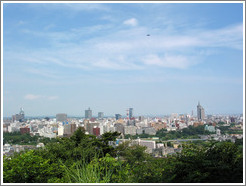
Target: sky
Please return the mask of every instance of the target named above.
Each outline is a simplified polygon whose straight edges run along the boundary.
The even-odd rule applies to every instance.
[[[145,115],[164,115],[173,113],[186,114],[196,113],[196,107],[199,101],[205,110],[205,114],[243,114],[243,3],[237,3],[86,3],[3,3],[3,116],[8,117],[19,112],[22,106],[27,116],[54,116],[58,113],[66,113],[70,116],[79,116],[84,117],[84,111],[90,107],[95,117],[98,112],[103,112],[106,117],[117,113],[125,115],[128,108],[134,108],[134,116]]]

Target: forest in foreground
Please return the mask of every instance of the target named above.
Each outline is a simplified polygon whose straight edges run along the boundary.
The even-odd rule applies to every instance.
[[[242,141],[238,140],[234,143],[228,141],[224,142],[220,142],[212,141],[201,144],[196,144],[188,143],[183,146],[183,150],[179,153],[160,158],[153,157],[152,155],[145,152],[146,147],[136,145],[132,145],[128,142],[121,144],[116,147],[110,146],[108,142],[115,141],[120,134],[116,132],[103,134],[99,139],[92,135],[86,135],[83,129],[79,127],[70,138],[65,137],[56,139],[55,141],[47,143],[44,148],[20,152],[10,156],[3,156],[3,182],[6,183],[243,183],[243,154]]]

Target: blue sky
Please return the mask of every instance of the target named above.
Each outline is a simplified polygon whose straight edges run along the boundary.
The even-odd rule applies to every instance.
[[[135,115],[161,115],[175,113],[184,113],[191,114],[192,109],[196,114],[196,107],[198,100],[205,109],[206,114],[231,114],[243,112],[243,5],[236,3],[204,3],[177,3],[173,4],[161,3],[91,3],[87,4],[49,3],[33,3],[23,4],[3,3],[3,116],[9,116],[19,112],[19,108],[23,107],[26,115],[30,116],[51,115],[62,112],[71,115],[84,117],[84,110],[90,107],[95,115],[101,111],[106,115],[113,115],[117,113],[125,115],[127,108],[132,107]]]

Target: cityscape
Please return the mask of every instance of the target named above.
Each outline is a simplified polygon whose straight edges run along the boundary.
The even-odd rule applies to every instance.
[[[56,117],[52,118],[47,117],[39,119],[26,119],[23,108],[20,108],[19,114],[14,114],[11,119],[3,121],[3,132],[13,133],[14,132],[19,132],[22,134],[28,133],[32,136],[41,136],[49,138],[64,137],[71,137],[76,130],[80,127],[85,128],[85,134],[99,136],[108,132],[119,132],[123,141],[128,140],[133,136],[146,134],[153,137],[149,138],[145,143],[139,143],[148,148],[148,152],[153,153],[156,148],[156,140],[162,141],[156,135],[157,131],[161,130],[172,131],[180,131],[191,126],[197,127],[199,126],[203,126],[204,130],[211,132],[211,135],[200,135],[198,140],[211,140],[212,138],[219,141],[223,141],[230,140],[235,142],[236,139],[243,139],[243,114],[237,115],[205,115],[205,110],[199,102],[198,102],[196,115],[182,114],[172,113],[170,116],[147,118],[143,116],[134,116],[134,108],[130,108],[126,110],[126,117],[122,117],[122,115],[118,113],[113,117],[104,117],[104,112],[98,112],[98,117],[93,117],[93,111],[89,108],[85,110],[83,118],[69,118],[66,113],[60,113],[56,114]],[[9,144],[5,144],[4,153],[14,153],[13,149]],[[220,127],[222,123],[222,126],[230,127],[227,132],[227,134],[222,135]],[[179,139],[170,139],[170,141],[175,141],[179,142]],[[159,156],[168,155],[163,152]],[[170,153],[174,153],[174,151],[170,151]],[[125,138],[126,135],[129,138]],[[190,139],[191,141],[196,139]]]
[[[95,183],[101,184],[110,183],[118,184],[141,183],[147,184],[158,183],[164,184],[191,183],[215,184],[228,183],[245,184],[244,170],[245,152],[245,104],[244,70],[245,64],[244,46],[245,34],[244,25],[245,2],[219,2],[215,3],[181,2],[97,2],[13,2],[1,1],[2,15],[1,39],[2,43],[2,98],[1,127],[2,133],[1,184],[23,184],[27,183],[64,184],[78,183],[82,184]]]

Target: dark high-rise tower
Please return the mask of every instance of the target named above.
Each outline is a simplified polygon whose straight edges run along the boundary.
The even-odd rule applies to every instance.
[[[133,117],[133,108],[129,108],[129,119],[132,119]]]
[[[199,121],[205,120],[204,119],[205,117],[205,113],[204,109],[200,104],[200,102],[198,102],[197,109],[197,117]]]
[[[119,114],[115,114],[116,121],[117,119],[118,121],[121,117],[121,115]]]
[[[88,110],[85,110],[85,119],[91,119],[92,117],[92,109],[91,111],[89,107]]]
[[[98,112],[98,119],[103,119],[104,115],[104,113],[102,112]]]

